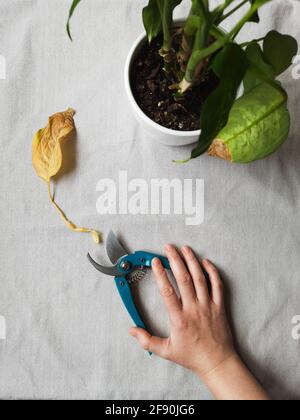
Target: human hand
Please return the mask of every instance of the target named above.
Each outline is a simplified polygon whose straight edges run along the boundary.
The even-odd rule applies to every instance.
[[[166,338],[153,337],[143,329],[133,328],[129,331],[139,342],[142,347],[160,356],[183,366],[193,371],[203,379],[207,374],[222,364],[228,359],[236,355],[233,344],[231,332],[227,321],[223,296],[223,286],[217,270],[211,262],[204,260],[202,264],[209,276],[211,287],[211,293],[209,293],[207,282],[200,264],[192,250],[188,246],[181,248],[183,259],[174,246],[166,245],[166,253],[173,273],[177,282],[181,298],[178,297],[159,259],[153,260],[153,271],[161,294],[167,309],[170,321],[170,336]]]
[[[191,249],[187,246],[181,249],[183,258],[178,252],[174,246],[166,245],[166,252],[173,273],[177,282],[181,298],[178,297],[159,259],[153,260],[153,269],[158,286],[168,312],[170,323],[170,335],[167,339],[152,336],[144,330],[139,328],[132,328],[130,332],[138,341],[143,348],[152,352],[163,358],[167,359],[183,366],[193,371],[205,382],[217,399],[228,400],[269,400],[268,396],[239,357],[234,348],[231,332],[227,320],[224,302],[222,281],[217,270],[212,263],[203,259],[202,264],[209,277],[211,288],[210,294],[203,271],[199,262]]]

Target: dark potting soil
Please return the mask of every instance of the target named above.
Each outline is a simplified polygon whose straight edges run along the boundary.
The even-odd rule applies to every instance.
[[[174,91],[168,88],[178,81],[172,74],[166,75],[163,69],[163,61],[159,53],[162,43],[161,37],[157,37],[150,45],[147,42],[141,49],[134,60],[131,71],[131,87],[135,98],[138,104],[144,113],[155,122],[167,128],[182,131],[191,131],[200,129],[200,117],[201,109],[205,100],[218,84],[218,79],[212,71],[207,71],[199,83],[185,93],[184,98],[179,101],[174,99]]]

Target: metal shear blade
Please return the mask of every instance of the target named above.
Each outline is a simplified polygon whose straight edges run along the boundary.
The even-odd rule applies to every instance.
[[[87,255],[87,256],[92,265],[100,272],[107,275],[115,277],[120,275],[120,273],[116,265],[111,267],[104,266],[98,263],[92,258],[90,254]]]
[[[108,256],[110,260],[114,265],[109,267],[108,266],[104,266],[98,263],[92,258],[90,254],[88,254],[88,258],[92,265],[99,271],[104,274],[115,277],[120,276],[121,274],[118,268],[118,261],[129,253],[126,250],[119,241],[113,231],[110,231],[107,238],[106,245],[106,251]]]
[[[115,265],[122,257],[126,256],[129,252],[125,249],[116,236],[112,230],[111,230],[108,235],[106,243],[106,248],[107,254],[111,262]]]

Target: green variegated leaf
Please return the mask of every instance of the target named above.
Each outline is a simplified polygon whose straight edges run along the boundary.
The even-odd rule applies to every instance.
[[[236,101],[230,113],[228,122],[215,139],[209,151],[209,155],[220,157],[235,162],[242,163],[246,163],[261,159],[269,155],[277,150],[287,138],[290,126],[290,118],[287,106],[287,98],[284,91],[280,91],[267,84],[261,84]]]

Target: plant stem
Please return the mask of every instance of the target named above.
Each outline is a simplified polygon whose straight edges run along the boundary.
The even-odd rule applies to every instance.
[[[266,37],[261,37],[261,38],[250,40],[252,41],[248,41],[240,44],[240,45],[242,48],[246,47],[251,44],[253,43],[257,43],[262,42],[265,38]]]
[[[260,7],[257,5],[252,5],[248,12],[244,15],[244,16],[237,24],[229,34],[231,39],[234,40],[240,31],[243,27],[250,19],[258,9]]]
[[[239,32],[257,10],[258,10],[259,6],[253,5],[249,10],[230,32],[230,33],[219,39],[208,47],[203,49],[199,51],[195,51],[192,55],[189,61],[184,79],[180,84],[180,92],[182,93],[188,89],[191,85],[193,81],[195,75],[195,71],[200,61],[213,54],[221,48],[227,43],[234,39]]]
[[[156,0],[158,5],[159,11],[161,18],[163,30],[163,44],[160,53],[164,61],[164,69],[166,73],[170,73],[176,67],[174,63],[176,56],[175,52],[172,49],[172,43],[173,39],[172,35],[173,27],[173,10],[169,1],[167,0]]]
[[[191,13],[195,14],[195,18],[198,19],[196,26],[197,29],[195,35],[194,40],[191,57],[198,51],[200,51],[204,49],[208,43],[208,38],[212,24],[211,18],[210,14],[208,10],[208,0],[198,0],[193,3],[193,7]],[[200,74],[203,66],[200,62],[194,72],[195,73]],[[191,80],[187,79],[188,84],[181,85],[181,91],[182,88],[186,89],[190,87],[190,81]]]
[[[230,40],[229,36],[224,37],[226,38],[220,39],[219,39],[208,47],[200,51],[196,51],[192,56],[190,61],[188,65],[187,71],[185,77],[186,81],[192,83],[195,71],[195,70],[200,61],[216,52],[219,49],[223,46]]]
[[[221,13],[220,14],[224,12],[224,10],[235,0],[227,0],[221,5],[216,7],[214,11],[214,13],[219,13],[217,14]]]
[[[163,42],[163,49],[167,52],[169,51],[171,47],[172,33],[172,14],[168,13],[169,12],[168,7],[168,1],[164,0],[157,0],[158,7],[160,12],[163,28],[164,41]],[[170,16],[171,14],[171,18],[170,20]]]
[[[217,40],[221,38],[224,38],[226,35],[226,33],[216,26],[214,25],[212,25],[210,29],[210,35]]]
[[[248,2],[250,0],[243,0],[243,1],[227,13],[228,14],[223,15],[220,21],[220,23],[236,12],[238,10]]]
[[[58,205],[55,201],[54,197],[51,192],[51,185],[49,180],[47,184],[48,188],[48,194],[51,201],[54,206],[66,224],[70,223],[70,222],[63,211]]]

